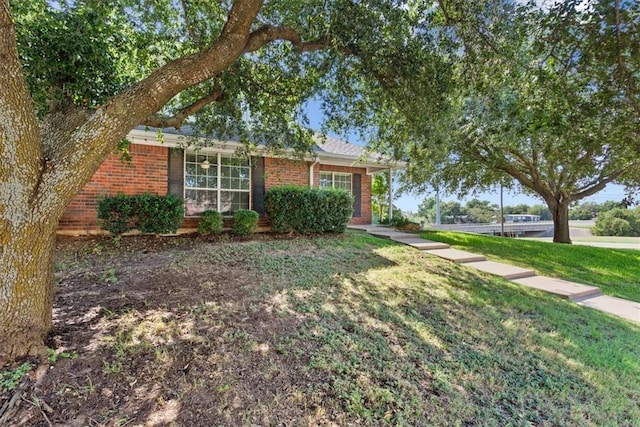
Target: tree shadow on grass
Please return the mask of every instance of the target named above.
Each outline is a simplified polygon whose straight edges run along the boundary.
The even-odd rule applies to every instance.
[[[84,425],[163,425],[175,422],[181,425],[316,424],[346,416],[339,403],[326,400],[330,382],[323,371],[309,367],[313,343],[288,339],[314,316],[301,304],[292,304],[294,295],[333,286],[342,276],[353,274],[368,268],[390,266],[391,262],[373,253],[371,244],[357,239],[353,242],[362,248],[354,250],[347,237],[303,238],[281,241],[226,243],[197,243],[195,247],[175,245],[161,250],[128,248],[119,256],[119,249],[102,245],[99,249],[59,259],[55,303],[55,324],[49,344],[59,353],[78,355],[74,358],[60,358],[33,389],[33,394],[55,410],[48,416],[51,422]],[[45,422],[38,408],[27,407],[16,417],[33,426]]]
[[[636,327],[617,320],[417,252],[409,248],[355,233],[341,237],[227,244],[202,243],[168,250],[126,251],[126,258],[92,253],[82,265],[60,271],[56,300],[56,327],[52,340],[59,351],[77,352],[77,359],[60,359],[32,392],[55,409],[50,421],[83,425],[281,425],[364,424],[368,425],[533,424],[579,424],[637,417],[631,398],[639,389],[630,381],[639,375]],[[37,410],[20,414],[35,425],[43,420]]]
[[[386,323],[385,329],[402,331],[404,335],[401,346],[406,354],[414,354],[423,371],[407,370],[413,376],[433,385],[425,389],[439,391],[437,409],[427,414],[426,425],[453,422],[480,424],[519,425],[524,423],[562,425],[622,423],[640,419],[637,397],[640,392],[636,379],[640,374],[640,350],[637,345],[640,327],[625,321],[551,296],[435,259],[424,258],[424,267],[402,273],[394,268],[372,281],[365,278],[357,284],[359,305],[355,308],[369,324]],[[387,288],[387,298],[381,298],[380,283],[402,274],[404,283],[413,281],[414,286],[404,287],[396,283]],[[429,396],[422,396],[422,402],[429,402]]]

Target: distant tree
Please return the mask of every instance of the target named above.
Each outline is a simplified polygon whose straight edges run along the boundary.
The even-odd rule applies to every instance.
[[[427,221],[431,223],[435,223],[436,219],[436,199],[433,197],[426,197],[418,207],[418,215],[423,217],[427,219]]]
[[[569,220],[590,220],[595,218],[600,211],[600,205],[594,202],[586,202],[579,204],[574,207],[570,208],[569,213]]]
[[[595,226],[592,230],[593,234],[603,236],[640,236],[640,221],[639,210],[633,210],[621,208],[617,208],[600,213],[596,219]]]
[[[516,205],[512,205],[504,206],[504,210],[505,214],[527,214],[531,207],[529,205],[525,204],[518,204]]]
[[[499,213],[499,205],[493,204],[486,200],[481,200],[474,198],[466,203],[465,208],[466,213],[469,217],[469,221],[480,223],[490,223],[497,220]]]
[[[618,208],[627,208],[626,204],[621,201],[616,201],[608,200],[598,205],[597,213],[605,212],[611,210]]]
[[[596,218],[601,213],[620,208],[627,208],[622,202],[611,201],[609,200],[599,204],[595,202],[585,202],[575,206],[570,209],[570,220],[590,220]]]
[[[457,201],[443,201],[440,203],[441,219],[442,223],[448,224],[452,224],[457,223],[466,222],[467,218],[467,212],[465,208]]]
[[[537,205],[533,205],[528,208],[527,213],[533,215],[539,215],[541,220],[544,221],[548,221],[552,219],[552,215],[548,207],[538,204]]]

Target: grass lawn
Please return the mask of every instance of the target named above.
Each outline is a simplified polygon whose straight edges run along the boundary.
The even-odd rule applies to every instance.
[[[494,260],[535,269],[538,274],[556,277],[589,285],[598,286],[604,294],[640,302],[640,250],[600,248],[578,245],[567,245],[523,239],[506,238],[447,231],[428,231],[421,233],[422,238],[447,243],[453,247],[483,254]]]
[[[55,366],[38,370],[40,377],[14,420],[26,420],[26,425],[46,425],[43,406],[51,424],[96,425],[188,425],[201,426],[296,425],[440,426],[445,425],[640,426],[640,326],[422,253],[411,248],[358,232],[349,232],[344,236],[239,242],[209,242],[194,238],[151,238],[137,244],[139,237],[59,245],[56,277],[55,328],[50,341],[55,350]],[[11,392],[0,392],[0,408]]]

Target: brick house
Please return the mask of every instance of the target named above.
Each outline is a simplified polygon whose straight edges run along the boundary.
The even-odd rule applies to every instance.
[[[274,157],[261,148],[249,157],[240,157],[235,153],[244,146],[236,141],[217,141],[199,149],[192,149],[193,144],[187,145],[185,135],[174,130],[163,130],[161,138],[155,129],[136,128],[129,133],[131,162],[122,162],[116,154],[110,155],[100,167],[90,181],[68,206],[59,223],[58,233],[68,235],[101,234],[97,218],[97,205],[99,197],[122,193],[131,195],[145,193],[164,195],[171,193],[185,199],[185,216],[181,228],[183,232],[194,231],[197,227],[199,214],[206,210],[217,210],[228,216],[238,209],[253,209],[261,215],[260,225],[263,229],[269,226],[265,216],[264,197],[266,190],[275,186],[290,184],[318,187],[333,187],[345,189],[354,197],[354,213],[350,224],[370,224],[372,220],[371,197],[371,177],[377,173],[389,173],[398,166],[391,166],[366,156],[362,147],[332,138],[319,139],[314,147],[315,157],[303,159],[283,156]]]

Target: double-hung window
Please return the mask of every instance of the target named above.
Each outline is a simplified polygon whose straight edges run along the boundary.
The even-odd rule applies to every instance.
[[[321,187],[337,188],[342,189],[346,191],[350,194],[352,194],[352,175],[348,173],[326,172],[320,172],[320,176],[319,185]]]
[[[248,160],[217,153],[187,153],[185,155],[185,168],[184,193],[186,216],[196,216],[207,210],[219,211],[224,215],[232,215],[237,209],[250,209],[250,196],[251,168]]]

